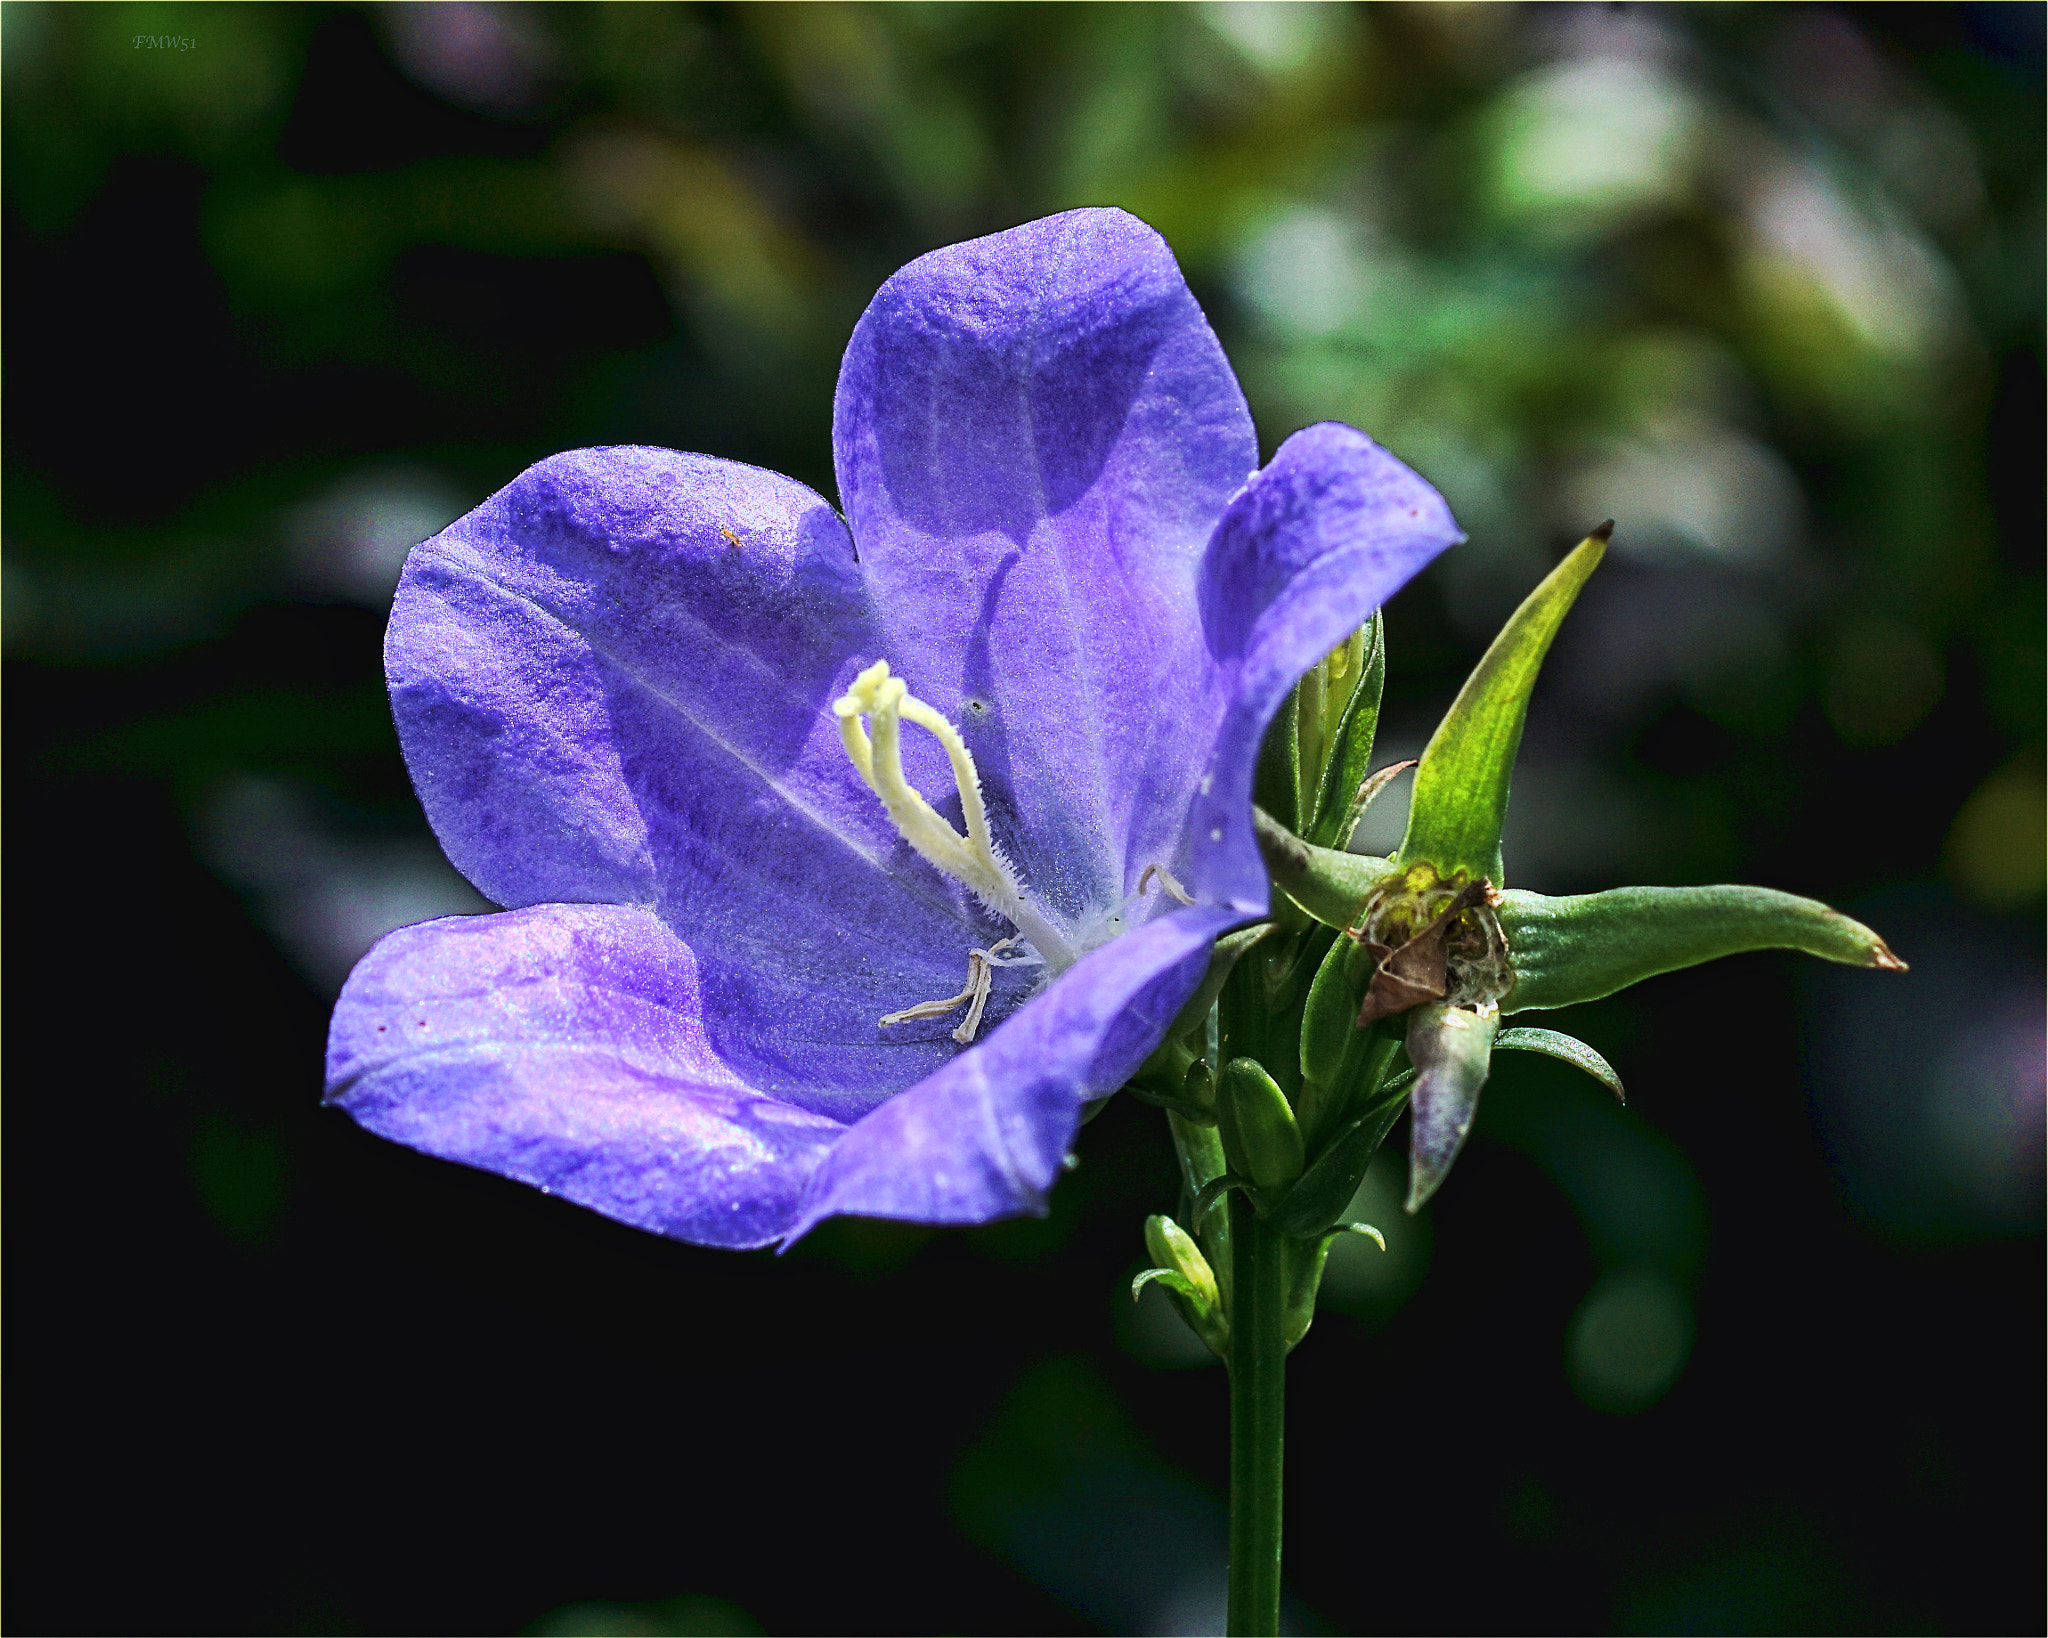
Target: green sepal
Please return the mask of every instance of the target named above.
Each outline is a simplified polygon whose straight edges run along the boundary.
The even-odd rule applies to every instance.
[[[1145,1285],[1156,1282],[1163,1285],[1190,1304],[1199,1304],[1202,1300],[1197,1288],[1187,1277],[1174,1270],[1162,1267],[1153,1267],[1142,1271],[1132,1279],[1130,1290],[1133,1301],[1137,1301]]]
[[[1385,668],[1383,628],[1379,613],[1318,661],[1296,682],[1262,739],[1254,780],[1254,800],[1289,826],[1325,841],[1342,821],[1343,808],[1364,773],[1376,731]]]
[[[1273,1077],[1254,1059],[1239,1056],[1226,1064],[1218,1100],[1219,1128],[1227,1161],[1233,1171],[1249,1179],[1262,1193],[1277,1196],[1301,1176],[1304,1163],[1303,1140],[1290,1104]]]
[[[1557,1031],[1530,1027],[1520,1027],[1502,1031],[1494,1038],[1493,1051],[1520,1050],[1540,1053],[1577,1067],[1613,1092],[1619,1101],[1627,1102],[1621,1079],[1600,1053],[1583,1042]]]
[[[1324,750],[1321,769],[1302,768],[1298,783],[1315,785],[1313,812],[1299,815],[1301,835],[1320,846],[1342,848],[1357,820],[1350,812],[1353,798],[1367,774],[1379,719],[1386,664],[1383,622],[1377,610],[1370,621],[1319,665],[1324,691]],[[1297,755],[1301,754],[1304,732],[1297,731]]]
[[[1728,955],[1769,948],[1792,948],[1830,961],[1901,972],[1906,968],[1873,930],[1817,901],[1755,886],[1707,886],[1679,888],[1637,887],[1558,899],[1520,891],[1506,893],[1497,909],[1517,980],[1501,1001],[1503,1013],[1559,1008],[1600,998],[1650,977]]]
[[[1300,1067],[1304,1081],[1331,1084],[1340,1079],[1347,1057],[1353,1052],[1359,1033],[1357,1019],[1361,989],[1347,974],[1347,960],[1355,946],[1350,940],[1338,939],[1325,955],[1310,985],[1304,1005],[1300,1039]]]
[[[1359,824],[1370,805],[1401,774],[1418,766],[1417,758],[1391,764],[1363,778],[1346,811],[1344,818],[1328,845],[1339,851],[1348,850]]]
[[[1323,848],[1300,838],[1262,809],[1254,807],[1254,827],[1263,859],[1273,883],[1315,920],[1338,930],[1349,926],[1370,895],[1400,873],[1392,860]]]
[[[1528,700],[1543,659],[1564,616],[1603,554],[1613,526],[1609,522],[1594,531],[1539,584],[1511,617],[1468,678],[1426,747],[1415,777],[1407,829],[1396,857],[1404,866],[1426,861],[1447,878],[1459,874],[1501,884],[1500,838],[1513,764],[1521,737]]]
[[[1213,1127],[1218,1120],[1212,1101],[1164,1091],[1155,1083],[1143,1079],[1135,1078],[1127,1084],[1127,1090],[1139,1100],[1165,1110],[1199,1126]],[[1210,1087],[1206,1063],[1196,1060],[1201,1070],[1199,1077],[1205,1087]],[[1190,1066],[1188,1081],[1198,1079],[1194,1066]]]
[[[1196,1195],[1189,1213],[1192,1227],[1195,1232],[1201,1232],[1208,1214],[1230,1191],[1237,1189],[1245,1190],[1257,1202],[1256,1191],[1249,1180],[1235,1171],[1227,1171],[1209,1180]]]
[[[1368,1224],[1354,1223],[1341,1226],[1309,1240],[1295,1242],[1289,1249],[1290,1272],[1284,1327],[1285,1345],[1290,1351],[1303,1339],[1312,1325],[1317,1298],[1330,1247],[1347,1233],[1359,1233],[1371,1238],[1385,1251],[1385,1240],[1377,1229]]]
[[[1303,1174],[1273,1215],[1274,1225],[1282,1232],[1301,1239],[1327,1232],[1349,1205],[1377,1149],[1400,1114],[1406,1099],[1396,1095],[1383,1097],[1370,1111],[1348,1123]]]

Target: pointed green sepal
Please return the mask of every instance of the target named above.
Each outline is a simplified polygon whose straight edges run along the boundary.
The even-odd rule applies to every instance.
[[[1523,892],[1506,893],[1497,911],[1517,979],[1502,1001],[1503,1012],[1559,1008],[1600,998],[1649,977],[1729,955],[1766,948],[1790,948],[1836,962],[1898,972],[1906,968],[1874,931],[1819,902],[1768,889],[1742,886],[1708,886],[1683,888],[1636,887],[1561,899]]]
[[[1339,1236],[1334,1232],[1313,1239],[1293,1242],[1287,1248],[1288,1280],[1283,1330],[1285,1348],[1290,1351],[1305,1337],[1313,1323],[1317,1298],[1330,1246]]]
[[[1377,610],[1371,620],[1302,679],[1297,736],[1298,784],[1304,798],[1297,807],[1301,835],[1321,846],[1343,848],[1357,820],[1348,817],[1355,793],[1366,776],[1375,739],[1385,675],[1384,629]]]
[[[1377,1149],[1400,1114],[1405,1102],[1399,1095],[1381,1098],[1371,1110],[1347,1124],[1304,1172],[1273,1215],[1274,1226],[1282,1232],[1302,1239],[1329,1232],[1349,1205]]]
[[[1613,526],[1609,522],[1594,531],[1547,576],[1514,613],[1467,680],[1425,750],[1416,776],[1406,833],[1396,858],[1404,865],[1427,861],[1446,877],[1460,874],[1501,884],[1500,835],[1527,706],[1541,663],[1567,611],[1603,554]]]
[[[1619,1101],[1626,1102],[1626,1095],[1620,1078],[1603,1056],[1586,1044],[1560,1032],[1541,1028],[1521,1027],[1502,1031],[1494,1040],[1493,1051],[1518,1050],[1540,1053],[1577,1067],[1613,1092]]]
[[[1383,1254],[1387,1249],[1385,1238],[1381,1231],[1371,1224],[1362,1222],[1353,1222],[1343,1225],[1332,1236],[1333,1241],[1339,1234],[1348,1233],[1355,1234],[1371,1239]]]
[[[1262,1193],[1277,1197],[1301,1176],[1304,1163],[1303,1138],[1284,1092],[1262,1066],[1251,1058],[1237,1057],[1226,1064],[1218,1100],[1219,1126],[1226,1158],[1233,1171],[1249,1179]]]
[[[1348,975],[1347,968],[1356,944],[1340,937],[1326,953],[1310,985],[1304,1004],[1300,1038],[1300,1068],[1305,1082],[1334,1083],[1342,1073],[1348,1057],[1354,1054],[1359,1031],[1356,1020],[1362,988]]]
[[[1386,766],[1362,779],[1341,823],[1327,845],[1339,851],[1348,850],[1359,824],[1370,805],[1398,776],[1420,765],[1417,759],[1410,759]]]
[[[1198,1057],[1188,1062],[1176,1085],[1169,1071],[1155,1065],[1154,1060],[1167,1058],[1170,1051],[1180,1050],[1162,1046],[1126,1085],[1128,1091],[1139,1100],[1164,1109],[1200,1126],[1213,1127],[1217,1121],[1213,1074],[1206,1060]]]
[[[1411,1167],[1406,1212],[1414,1214],[1440,1186],[1468,1135],[1490,1064],[1491,1049],[1499,1026],[1499,1010],[1490,1003],[1474,1010],[1442,1003],[1416,1007],[1410,1014],[1405,1046],[1417,1072],[1411,1091]]]
[[[1340,1226],[1311,1239],[1294,1242],[1289,1251],[1290,1274],[1284,1330],[1285,1345],[1290,1351],[1303,1339],[1312,1325],[1319,1288],[1331,1245],[1348,1233],[1357,1233],[1373,1239],[1383,1253],[1386,1249],[1383,1236],[1371,1224],[1353,1223]]]
[[[1376,732],[1385,670],[1383,626],[1378,614],[1318,661],[1297,682],[1263,737],[1254,783],[1255,801],[1289,826],[1326,844],[1342,821],[1346,803],[1365,772]]]
[[[1185,1301],[1198,1304],[1202,1299],[1193,1282],[1177,1271],[1162,1267],[1152,1267],[1140,1272],[1131,1282],[1131,1296],[1133,1301],[1138,1300],[1145,1285],[1156,1282],[1163,1285]]]
[[[1253,1186],[1247,1178],[1234,1171],[1227,1171],[1209,1180],[1196,1196],[1190,1211],[1190,1221],[1194,1232],[1201,1232],[1208,1215],[1221,1200],[1233,1190],[1241,1189],[1253,1193]]]
[[[1319,847],[1297,836],[1261,808],[1254,807],[1254,826],[1261,853],[1272,881],[1316,921],[1338,929],[1349,927],[1368,897],[1399,874],[1392,861]]]

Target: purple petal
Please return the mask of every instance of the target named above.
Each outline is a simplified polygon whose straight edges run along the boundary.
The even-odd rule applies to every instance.
[[[1073,1139],[1083,1103],[1119,1088],[1159,1040],[1178,1009],[1201,981],[1214,938],[1242,917],[1217,907],[1198,907],[1162,917],[1088,955],[987,1040],[854,1125],[814,1175],[791,1234],[800,1235],[828,1215],[853,1214],[944,1224],[971,1224],[1040,1209]]]
[[[1182,824],[1221,701],[1194,613],[1201,550],[1226,502],[1256,467],[1256,442],[1239,386],[1162,238],[1136,219],[1116,210],[1079,210],[934,252],[900,270],[877,294],[849,342],[834,409],[837,476],[868,584],[886,621],[884,654],[912,688],[962,727],[981,767],[997,832],[1037,893],[1070,917],[1118,904],[1150,862],[1181,870]]]
[[[758,1247],[787,1233],[805,1182],[845,1127],[751,1090],[721,1058],[709,1036],[696,959],[654,914],[630,907],[548,904],[503,914],[439,920],[400,930],[383,939],[354,971],[334,1012],[328,1048],[327,1098],[374,1132],[412,1147],[533,1184],[629,1224],[700,1244],[732,1248]]]
[[[448,856],[489,898],[511,906],[562,900],[654,906],[695,949],[720,1048],[756,1087],[849,1120],[953,1055],[943,1030],[881,1031],[880,1015],[960,988],[969,947],[991,936],[959,891],[910,853],[846,759],[828,703],[879,650],[873,614],[844,527],[823,500],[794,481],[750,467],[651,448],[572,451],[541,463],[411,555],[394,607],[385,653],[395,715],[414,782]],[[909,746],[913,777],[935,795],[951,789],[939,750],[918,735]]]
[[[1217,528],[1202,569],[1201,619],[1209,647],[1231,684],[1230,703],[1192,815],[1193,877],[1208,895],[1261,913],[1267,905],[1267,878],[1252,831],[1250,813],[1254,765],[1263,733],[1298,677],[1368,617],[1437,553],[1463,538],[1440,494],[1367,436],[1347,426],[1325,422],[1296,433],[1233,501]]]

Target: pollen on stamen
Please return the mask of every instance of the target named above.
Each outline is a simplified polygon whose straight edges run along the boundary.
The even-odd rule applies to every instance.
[[[972,1044],[992,989],[994,969],[999,966],[1031,964],[1040,958],[1003,957],[1001,952],[1020,941],[1014,936],[999,941],[987,948],[971,948],[968,952],[968,974],[966,984],[960,993],[947,999],[924,1002],[883,1017],[878,1021],[883,1028],[910,1021],[946,1016],[965,1003],[969,1009],[965,1019],[951,1032],[953,1040],[962,1045]]]

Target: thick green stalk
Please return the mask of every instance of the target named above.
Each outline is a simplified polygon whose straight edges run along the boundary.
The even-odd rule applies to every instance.
[[[1244,1191],[1234,1191],[1228,1203],[1233,1270],[1228,1367],[1230,1382],[1231,1452],[1228,1630],[1233,1638],[1273,1638],[1278,1633],[1281,1566],[1286,1290],[1286,1238],[1260,1220]]]

